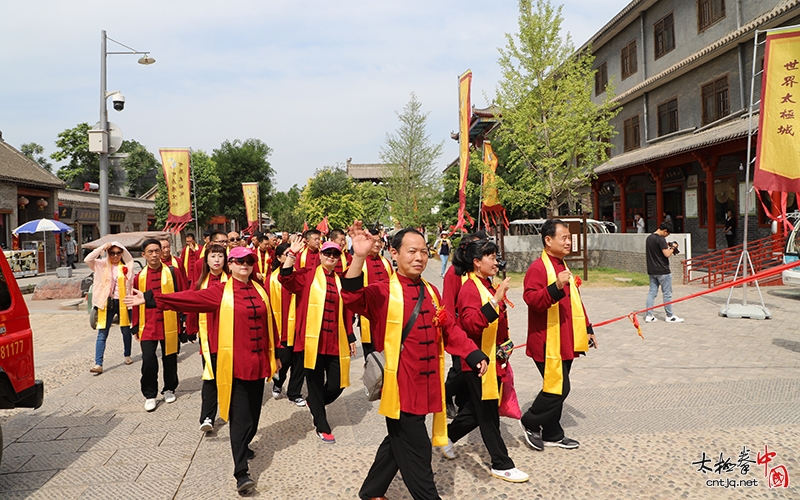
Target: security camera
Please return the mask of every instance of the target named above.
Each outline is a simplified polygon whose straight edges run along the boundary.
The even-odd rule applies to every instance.
[[[112,97],[113,106],[116,111],[121,111],[124,109],[125,103],[125,98],[121,93],[117,92]]]

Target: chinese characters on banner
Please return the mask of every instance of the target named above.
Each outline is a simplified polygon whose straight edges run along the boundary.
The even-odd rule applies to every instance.
[[[456,231],[459,229],[464,229],[465,221],[465,216],[469,219],[471,225],[473,221],[471,217],[465,210],[466,200],[466,186],[469,163],[469,155],[470,143],[469,130],[472,116],[471,97],[471,88],[472,74],[471,70],[467,70],[464,74],[459,77],[459,192],[459,205],[456,225],[451,230]]]
[[[703,451],[700,459],[691,463],[697,473],[716,475],[717,479],[707,479],[706,486],[729,488],[744,487],[752,487],[760,485],[758,479],[752,478],[743,478],[752,471],[760,474],[760,465],[764,465],[763,476],[769,488],[789,488],[789,477],[787,469],[783,464],[770,465],[777,457],[777,452],[769,450],[769,446],[765,444],[763,453],[757,451],[755,461],[752,457],[752,450],[744,445],[735,460],[733,457],[725,457],[722,451],[717,458],[710,457]],[[739,474],[733,478],[723,478],[723,474],[732,474]]]
[[[186,224],[192,220],[191,209],[190,152],[189,148],[159,148],[169,200],[169,213],[164,231],[179,232]]]
[[[756,190],[800,193],[800,127],[796,120],[800,119],[800,51],[800,29],[773,30],[767,35],[763,70],[757,149],[753,184]]]
[[[258,230],[259,220],[259,205],[258,182],[243,182],[242,186],[247,217],[248,225],[248,231],[252,232]]]

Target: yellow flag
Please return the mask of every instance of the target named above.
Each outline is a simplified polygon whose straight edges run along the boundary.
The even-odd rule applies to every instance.
[[[169,212],[167,220],[167,226],[177,226],[192,221],[191,210],[191,187],[190,164],[190,150],[186,148],[159,148],[169,200]]]

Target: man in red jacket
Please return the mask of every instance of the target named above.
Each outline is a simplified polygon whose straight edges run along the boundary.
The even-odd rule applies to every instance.
[[[543,378],[543,388],[520,421],[528,445],[535,450],[542,451],[546,445],[570,449],[578,448],[579,444],[576,440],[566,437],[560,423],[564,401],[569,393],[570,387],[569,375],[573,359],[587,352],[590,346],[597,348],[597,343],[590,323],[585,312],[576,282],[563,259],[570,254],[572,240],[568,226],[559,219],[548,219],[541,228],[544,250],[541,257],[533,262],[525,275],[523,297],[528,307],[528,330],[526,354],[533,359]]]

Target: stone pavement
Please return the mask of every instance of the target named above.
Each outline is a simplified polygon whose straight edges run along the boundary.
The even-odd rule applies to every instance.
[[[675,313],[687,319],[684,324],[642,323],[645,339],[639,339],[628,319],[597,329],[599,348],[573,364],[572,385],[562,422],[569,436],[582,442],[578,450],[547,449],[538,453],[527,448],[516,421],[504,418],[500,421],[509,451],[517,466],[531,475],[530,483],[512,485],[490,477],[488,457],[477,430],[456,445],[457,460],[447,461],[434,449],[433,467],[441,496],[452,499],[605,498],[726,498],[734,494],[723,487],[706,485],[708,480],[758,480],[758,486],[737,486],[737,498],[799,498],[800,416],[800,289],[772,287],[763,296],[774,317],[766,322],[720,318],[717,313],[728,294],[723,292],[675,305]],[[109,337],[104,374],[91,376],[95,335],[84,312],[59,311],[56,304],[31,303],[37,375],[46,382],[43,408],[0,413],[5,437],[3,462],[0,468],[0,498],[236,498],[227,426],[219,419],[216,432],[204,437],[198,430],[201,366],[196,344],[185,346],[180,354],[178,400],[172,405],[161,403],[154,413],[145,413],[139,388],[140,356],[134,346],[134,365],[123,365],[121,337],[115,327]],[[250,469],[259,486],[251,496],[265,499],[354,498],[385,432],[384,419],[377,414],[377,404],[366,401],[360,379],[360,362],[351,367],[352,384],[327,411],[338,443],[326,446],[314,435],[310,413],[283,399],[273,401],[268,387],[261,422],[253,447],[257,453]],[[583,294],[590,319],[596,323],[644,307],[646,288],[585,288]],[[767,446],[776,453],[770,466],[785,465],[790,478],[789,490],[768,488],[763,464],[750,463],[750,472],[697,472],[704,452],[712,470],[721,453],[735,465],[743,446],[749,448],[751,461]],[[519,350],[512,358],[520,403],[526,410],[541,387],[541,379],[531,360]],[[513,340],[519,345],[525,341],[526,310],[519,288],[509,294],[516,307],[510,314]],[[410,498],[398,475],[386,495],[393,500]],[[675,286],[675,298],[699,291],[694,287]],[[425,275],[440,285],[434,260]],[[757,299],[751,288],[748,299]],[[741,290],[733,298],[741,302]]]

